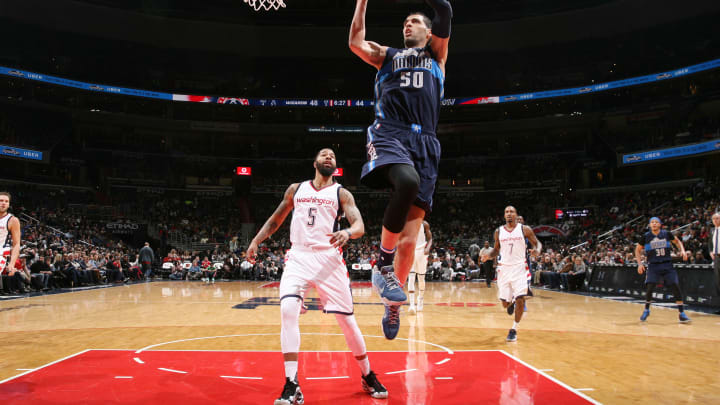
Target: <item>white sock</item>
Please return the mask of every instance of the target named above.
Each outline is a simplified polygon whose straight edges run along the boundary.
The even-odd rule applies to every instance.
[[[357,360],[359,366],[361,370],[363,376],[367,376],[371,370],[369,360],[366,354],[366,357],[362,360]]]
[[[513,329],[517,330],[519,326],[519,322],[515,321],[513,323],[512,329]]]
[[[293,381],[297,381],[297,379],[298,361],[286,361],[284,362],[285,368],[285,376]]]

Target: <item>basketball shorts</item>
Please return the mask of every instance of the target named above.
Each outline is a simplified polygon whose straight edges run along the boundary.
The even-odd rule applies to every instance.
[[[671,262],[667,262],[665,263],[649,263],[646,275],[646,284],[651,283],[656,284],[662,281],[667,285],[679,284],[678,275]]]
[[[508,265],[499,264],[497,268],[497,274],[498,296],[499,299],[507,302],[513,302],[516,298],[526,296],[528,293],[527,271],[525,263],[518,263],[520,264]]]
[[[424,255],[424,249],[419,251],[415,251],[414,260],[413,265],[411,269],[411,273],[415,273],[419,275],[425,275],[427,271],[428,255]]]
[[[304,300],[308,288],[315,288],[325,313],[338,313],[348,315],[354,314],[353,302],[348,271],[342,256],[337,249],[332,248],[314,249],[293,247],[287,253],[284,271],[281,278],[279,291],[281,300],[290,297],[296,297]]]
[[[415,123],[411,125],[387,120],[377,120],[367,129],[367,163],[363,166],[361,176],[361,183],[371,188],[378,189],[390,188],[391,186],[381,168],[393,164],[406,164],[414,167],[420,178],[420,184],[415,204],[429,213],[432,208],[434,191],[438,175],[438,168],[441,152],[441,145],[434,132],[425,130]]]

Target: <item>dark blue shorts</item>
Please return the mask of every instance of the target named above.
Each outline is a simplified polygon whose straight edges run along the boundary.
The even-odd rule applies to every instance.
[[[415,124],[411,125],[385,120],[377,120],[367,129],[367,143],[366,148],[368,162],[362,167],[361,183],[371,188],[380,189],[392,187],[388,181],[383,167],[394,164],[405,164],[413,166],[418,174],[420,179],[419,189],[415,204],[429,213],[432,208],[433,196],[438,175],[438,168],[441,152],[440,142],[434,133],[424,130]]]
[[[664,280],[664,285],[669,286],[675,284],[679,284],[679,281],[677,272],[673,267],[671,262],[664,263],[650,263],[648,266],[645,284],[653,283],[656,284]]]

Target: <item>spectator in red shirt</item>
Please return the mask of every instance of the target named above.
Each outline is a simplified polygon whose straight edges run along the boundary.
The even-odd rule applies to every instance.
[[[214,283],[217,271],[209,260],[207,256],[205,256],[201,264],[201,267],[203,274],[202,282],[210,283],[210,282]]]

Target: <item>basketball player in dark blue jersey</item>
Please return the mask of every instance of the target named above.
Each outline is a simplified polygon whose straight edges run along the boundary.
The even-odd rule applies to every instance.
[[[645,309],[641,316],[640,320],[645,322],[650,314],[650,307],[653,292],[657,284],[662,280],[672,289],[678,306],[680,322],[685,323],[692,321],[684,312],[684,307],[677,272],[673,267],[671,260],[671,242],[678,248],[684,261],[687,261],[688,257],[682,242],[674,236],[671,232],[661,229],[662,224],[659,218],[653,217],[650,221],[650,231],[638,236],[635,251],[639,275],[646,271],[646,267],[642,261],[643,250],[647,257],[647,269],[646,282],[647,288]]]
[[[528,294],[524,302],[524,312],[528,312],[527,307],[527,300],[533,297],[534,295],[531,289],[532,285],[531,260],[530,240],[526,236],[525,242],[528,247],[526,251],[526,260],[528,275]],[[523,216],[518,215],[517,222],[522,225],[525,225],[524,218]]]
[[[381,45],[365,39],[365,19],[367,0],[358,0],[349,33],[349,46],[353,53],[378,70],[375,83],[375,121],[367,130],[367,161],[362,170],[361,183],[373,188],[392,188],[393,192],[384,215],[379,259],[372,278],[374,287],[385,304],[385,313],[382,322],[385,338],[394,339],[399,331],[399,307],[408,300],[402,288],[412,266],[417,235],[425,216],[431,209],[441,150],[436,134],[443,91],[452,13],[452,8],[447,0],[425,0],[436,12],[432,21],[422,13],[411,13],[405,20],[403,26],[404,48],[399,49]]]

